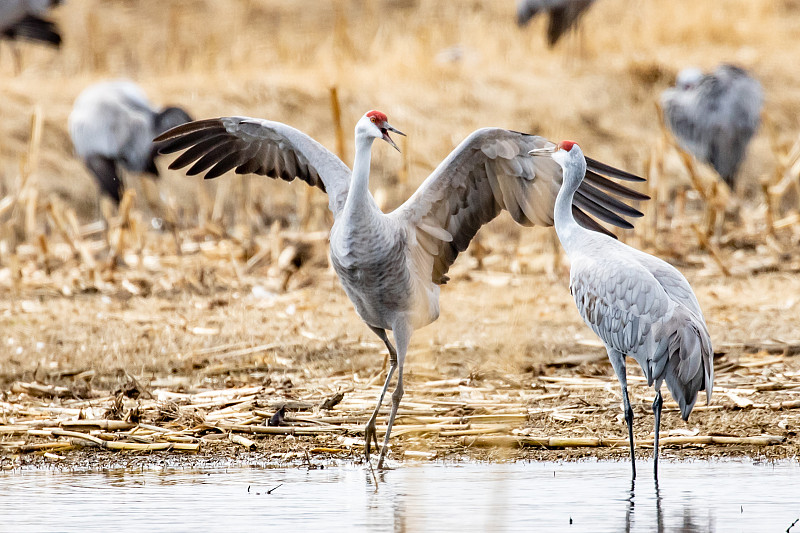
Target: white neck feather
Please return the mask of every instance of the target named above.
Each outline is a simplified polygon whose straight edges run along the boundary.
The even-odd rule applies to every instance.
[[[579,147],[575,146],[559,163],[562,167],[563,182],[556,199],[554,211],[554,224],[559,240],[569,256],[576,248],[578,236],[587,230],[579,225],[575,220],[572,210],[574,196],[582,181],[586,170],[585,160]]]
[[[369,180],[371,161],[371,150],[374,138],[360,133],[357,129],[355,137],[355,154],[350,186],[344,208],[344,212],[351,215],[378,207],[373,198],[369,190]]]

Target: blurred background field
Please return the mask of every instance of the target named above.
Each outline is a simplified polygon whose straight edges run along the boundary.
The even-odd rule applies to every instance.
[[[132,210],[102,225],[96,184],[73,152],[66,125],[73,100],[89,83],[119,76],[137,81],[157,105],[181,104],[196,118],[243,114],[284,122],[304,131],[351,163],[353,124],[367,109],[381,109],[402,132],[401,155],[380,145],[373,154],[372,191],[387,211],[400,204],[452,149],[476,127],[497,126],[580,143],[589,156],[649,178],[641,187],[655,199],[639,207],[647,214],[620,237],[674,262],[695,286],[720,358],[719,384],[739,392],[714,396],[723,411],[697,411],[688,427],[743,436],[769,434],[787,438],[782,454],[796,449],[797,410],[774,415],[800,386],[796,354],[800,349],[800,218],[798,214],[800,101],[800,2],[793,0],[729,0],[721,1],[599,0],[583,19],[580,30],[551,50],[545,46],[543,19],[518,29],[512,1],[376,0],[228,0],[72,0],[52,12],[65,37],[62,49],[0,42],[0,323],[0,383],[4,383],[2,420],[24,416],[10,404],[114,397],[135,376],[143,389],[180,393],[263,385],[257,399],[265,410],[281,397],[317,405],[340,390],[371,400],[383,349],[358,319],[327,264],[325,239],[330,220],[324,195],[303,185],[227,176],[207,183],[165,169],[171,157],[161,157],[160,191],[179,218],[175,235],[150,229],[151,214],[136,176],[125,176],[137,195]],[[407,401],[414,403],[414,387],[430,382],[473,407],[496,392],[524,412],[534,401],[523,392],[545,386],[547,377],[598,376],[614,386],[580,394],[596,407],[579,432],[623,436],[617,388],[602,349],[574,310],[567,287],[567,268],[548,228],[521,229],[504,216],[487,226],[457,264],[442,294],[442,317],[416,335],[409,355]],[[721,62],[737,63],[761,81],[766,95],[764,124],[750,147],[736,195],[743,201],[739,219],[701,239],[706,209],[660,126],[655,102],[682,67],[698,66],[708,71]],[[580,415],[555,417],[530,412],[515,428],[571,434]],[[338,147],[331,90],[339,101],[344,144]],[[126,419],[138,400],[124,395],[122,409],[111,416]],[[556,412],[565,405],[564,387],[547,400]],[[202,417],[190,400],[160,396]],[[360,425],[367,408],[354,400],[349,408]],[[665,430],[685,426],[674,413],[665,417]],[[652,431],[649,417],[638,417],[640,433]],[[699,166],[705,184],[716,179],[710,168]],[[649,413],[649,400],[642,395],[638,408]],[[764,392],[755,383],[781,383]],[[55,414],[27,411],[32,419]],[[159,414],[164,402],[145,407]],[[31,383],[52,388],[37,394]]]

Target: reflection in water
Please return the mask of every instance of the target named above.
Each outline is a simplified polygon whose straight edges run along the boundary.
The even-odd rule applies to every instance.
[[[654,478],[654,486],[656,506],[656,517],[657,533],[663,533],[663,522],[662,499],[661,494],[659,489],[658,478]]]
[[[698,518],[693,517],[693,510],[691,505],[697,501],[696,498],[684,503],[675,515],[677,519],[669,529],[665,529],[664,506],[658,479],[653,479],[653,489],[655,509],[655,515],[654,530],[660,533],[667,531],[678,533],[686,533],[707,532],[712,533],[716,531],[712,517],[713,510],[709,508],[709,521],[703,525]],[[626,533],[634,532],[634,509],[636,501],[635,481],[631,479],[630,490],[626,499],[625,526]]]
[[[635,480],[631,480],[631,484],[629,494],[625,501],[627,502],[625,518],[625,529],[626,533],[630,533],[631,531],[632,518],[635,504]]]
[[[0,530],[17,532],[51,530],[105,531],[109,523],[101,517],[114,516],[115,532],[180,530],[229,531],[259,529],[258,523],[275,530],[336,531],[533,531],[619,531],[624,520],[625,532],[684,532],[785,530],[797,517],[796,495],[800,492],[800,468],[795,461],[768,465],[731,462],[661,463],[659,484],[642,478],[637,486],[632,483],[624,463],[613,462],[423,465],[405,464],[396,469],[374,475],[366,469],[351,466],[329,467],[322,470],[248,468],[204,471],[160,470],[71,473],[37,471],[0,473]]]

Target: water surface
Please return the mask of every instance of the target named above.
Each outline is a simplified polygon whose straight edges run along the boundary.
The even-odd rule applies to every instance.
[[[653,482],[649,463],[638,461],[639,478],[632,488],[628,463],[620,462],[521,463],[503,464],[405,464],[379,476],[378,491],[368,470],[357,466],[337,466],[313,470],[302,468],[278,469],[250,468],[195,470],[178,469],[101,472],[23,471],[0,473],[0,531],[16,532],[41,531],[277,531],[550,531],[586,532],[651,531],[719,532],[784,531],[800,516],[800,467],[797,463],[705,462],[661,463],[658,488]],[[800,522],[791,530],[800,532]]]

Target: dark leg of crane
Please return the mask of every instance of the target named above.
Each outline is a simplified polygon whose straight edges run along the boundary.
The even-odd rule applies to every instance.
[[[401,322],[393,327],[394,336],[397,348],[397,359],[398,375],[397,384],[392,396],[392,406],[383,445],[378,463],[378,469],[382,468],[383,462],[387,452],[392,427],[404,392],[403,383],[403,373],[404,361],[406,354],[412,331],[410,326],[406,322]]]
[[[377,450],[379,447],[375,425],[378,414],[390,382],[398,363],[397,354],[396,350],[387,337],[385,330],[369,326],[371,330],[377,334],[385,344],[389,351],[390,361],[390,365],[384,385],[376,407],[365,428],[365,456],[368,463],[370,459],[371,444],[373,440]]]
[[[632,470],[632,479],[636,479],[635,454],[633,431],[632,425],[633,423],[633,411],[629,399],[627,388],[627,382],[625,361],[625,357],[622,353],[609,349],[608,354],[611,364],[614,369],[620,383],[622,391],[624,414],[626,422],[628,428]]]
[[[386,369],[387,363],[390,357],[396,358],[396,351],[394,347],[389,340],[385,330],[380,328],[373,327],[368,325],[369,328],[383,341],[385,345],[388,350],[388,356],[384,360],[383,367],[382,365],[381,372],[382,372]]]
[[[658,465],[659,443],[659,438],[661,414],[663,402],[663,399],[660,390],[658,390],[652,406],[655,417],[654,449],[654,477],[657,481],[658,475]]]

